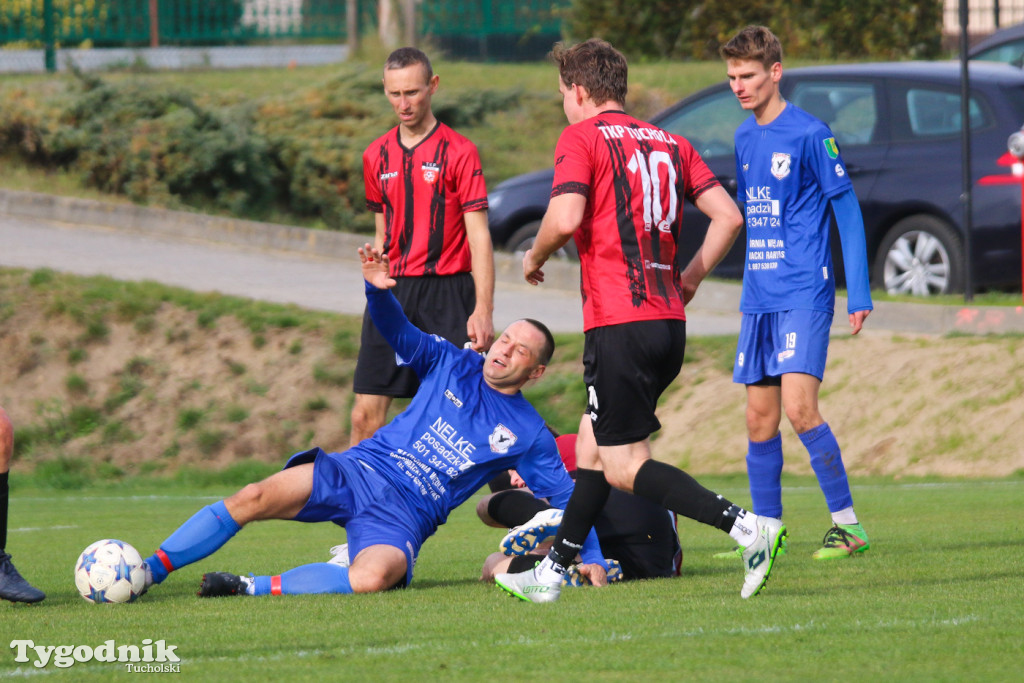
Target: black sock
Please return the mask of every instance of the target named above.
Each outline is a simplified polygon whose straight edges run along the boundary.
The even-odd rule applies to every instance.
[[[9,476],[9,472],[4,472],[0,474],[0,553],[3,553],[6,546],[8,523]]]
[[[736,515],[729,515],[731,508],[735,507],[731,502],[700,485],[696,480],[685,472],[668,464],[653,460],[647,460],[637,472],[633,485],[634,493],[678,514],[728,532],[732,528]]]
[[[526,523],[536,514],[551,507],[550,505],[536,498],[527,492],[518,490],[508,490],[495,493],[488,502],[487,513],[490,518],[501,525],[511,528]]]
[[[585,539],[604,506],[610,491],[610,487],[605,478],[603,471],[583,468],[577,468],[576,473],[576,481],[574,490],[566,509],[556,538],[549,555],[555,562],[565,567],[571,566]]]

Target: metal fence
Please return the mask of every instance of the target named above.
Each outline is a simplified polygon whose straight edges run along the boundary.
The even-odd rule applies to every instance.
[[[345,2],[327,0],[0,0],[0,42],[33,45],[43,44],[49,38],[64,46],[76,46],[86,42],[93,45],[118,47],[238,43],[287,38],[314,39],[322,38],[345,39]],[[365,0],[360,3],[369,12],[374,3]]]
[[[1004,28],[1024,21],[1024,0],[968,0],[968,30],[973,35],[986,35],[999,28]],[[959,9],[961,0],[943,0],[944,32],[948,35],[958,34],[960,30],[959,19]]]
[[[38,48],[48,44],[60,47],[133,47],[270,44],[284,42],[344,42],[347,38],[345,0],[0,0],[0,45],[4,48]],[[560,12],[571,0],[419,0],[415,2],[417,35],[438,45],[455,56],[513,58],[531,50],[529,46],[540,41],[548,48],[561,34]],[[362,34],[376,32],[379,0],[357,0],[357,30]]]

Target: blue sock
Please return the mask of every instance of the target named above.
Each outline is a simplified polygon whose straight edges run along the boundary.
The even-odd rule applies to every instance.
[[[312,563],[295,568],[276,576],[256,576],[254,582],[254,595],[284,595],[329,593],[348,594],[353,592],[348,577],[348,568],[329,563]]]
[[[146,561],[152,573],[154,583],[161,583],[171,571],[201,559],[211,554],[222,546],[239,531],[240,527],[229,514],[223,501],[219,501],[200,510],[188,520],[160,545],[159,549],[152,555]]]
[[[799,435],[802,442],[809,452],[811,465],[816,475],[830,511],[834,512],[852,507],[853,501],[839,445],[826,422]]]
[[[778,433],[773,438],[762,442],[749,441],[748,452],[746,459],[750,490],[754,514],[781,518],[783,509],[782,501],[781,475],[783,467],[782,435]]]

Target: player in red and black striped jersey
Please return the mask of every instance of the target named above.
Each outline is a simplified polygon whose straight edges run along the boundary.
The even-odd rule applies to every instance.
[[[676,245],[682,223],[683,198],[697,204],[704,193],[721,185],[688,141],[632,117],[620,110],[608,109],[568,127],[559,138],[555,154],[555,177],[551,198],[566,196],[568,201],[585,206],[579,229],[574,232],[580,255],[585,329],[643,320],[672,319],[684,320],[684,293],[676,260]],[[704,207],[722,198],[717,191]],[[721,212],[728,215],[731,199]]]
[[[373,142],[362,155],[367,208],[375,213],[375,247],[390,256],[391,275],[399,281],[394,292],[409,319],[421,329],[463,346],[468,341],[475,350],[487,351],[493,339],[493,300],[494,278],[493,252],[487,222],[487,194],[479,155],[473,143],[433,117],[431,100],[440,80],[433,72],[428,57],[416,48],[399,48],[387,58],[383,77],[384,89],[400,124]],[[419,381],[410,369],[397,364],[393,352],[366,314],[354,382],[355,401],[352,413],[351,445],[369,437],[384,423],[392,398],[414,396]]]
[[[655,413],[659,396],[676,377],[683,361],[686,325],[684,307],[708,272],[724,257],[744,221],[732,199],[686,140],[630,116],[623,111],[627,87],[626,59],[608,43],[593,39],[569,48],[558,44],[551,55],[559,67],[559,89],[569,124],[556,145],[552,197],[532,249],[523,257],[524,276],[533,285],[544,281],[543,266],[549,256],[573,237],[580,255],[585,337],[583,362],[588,404],[579,428],[577,482],[551,551],[537,569],[495,577],[497,585],[526,601],[543,602],[557,599],[563,576],[604,505],[613,486],[648,499],[676,513],[722,529],[743,546],[746,574],[741,594],[744,599],[758,593],[765,584],[786,532],[780,520],[754,515],[705,488],[681,470],[651,458],[650,435],[661,427]],[[678,267],[676,250],[685,198],[711,219],[704,243],[684,269]]]
[[[471,271],[471,257],[464,218],[464,214],[487,211],[487,194],[479,156],[473,143],[436,119],[433,128],[412,149],[403,145],[399,126],[372,142],[363,155],[364,179],[368,208],[380,217],[383,234],[378,236],[388,249],[393,277],[413,277],[435,275],[452,275]]]

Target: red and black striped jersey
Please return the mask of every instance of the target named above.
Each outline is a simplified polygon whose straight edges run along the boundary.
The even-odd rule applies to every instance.
[[[707,190],[720,184],[688,141],[619,111],[608,111],[565,128],[557,143],[552,197],[567,193],[583,194],[588,199],[583,220],[574,237],[581,260],[581,291],[583,299],[584,329],[643,320],[686,319],[680,283],[681,266],[676,261],[676,250],[682,221],[683,199],[694,200]]]
[[[362,155],[367,208],[384,216],[386,227],[383,249],[389,255],[392,276],[449,275],[471,271],[471,258],[463,217],[465,213],[487,209],[487,194],[478,151],[473,143],[441,122],[412,149],[402,146],[398,126],[373,142]]]

